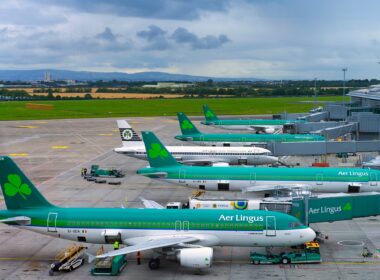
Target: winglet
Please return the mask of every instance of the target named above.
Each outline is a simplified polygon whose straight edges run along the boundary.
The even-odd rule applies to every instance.
[[[219,120],[219,119],[212,109],[206,104],[204,105],[203,106],[203,110],[206,121],[214,121]]]
[[[200,134],[200,132],[190,120],[186,115],[185,113],[181,112],[182,113],[177,113],[177,115],[181,131],[183,135],[187,135]]]
[[[171,154],[161,142],[155,135],[153,132],[145,131],[142,132],[143,140],[145,145],[147,156],[147,158],[151,167],[152,167],[175,166],[180,164],[174,159],[174,158]]]

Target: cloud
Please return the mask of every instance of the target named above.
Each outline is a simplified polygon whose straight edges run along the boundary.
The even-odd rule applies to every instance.
[[[104,40],[113,42],[116,41],[116,37],[113,33],[111,29],[108,27],[106,27],[104,31],[96,35],[95,38]]]
[[[208,35],[204,37],[200,38],[196,35],[195,34],[190,32],[186,29],[182,27],[178,27],[174,32],[171,37],[176,43],[180,43],[190,44],[190,46],[194,49],[212,49],[221,47],[221,46],[226,43],[231,41],[230,40],[226,35],[212,36],[214,35]]]
[[[148,30],[144,30],[137,32],[137,36],[148,41],[148,46],[144,49],[149,50],[157,50],[162,51],[167,49],[171,46],[170,45],[166,37],[166,31],[155,25],[149,25]]]
[[[125,17],[133,17],[161,19],[182,20],[197,20],[203,12],[223,12],[227,10],[230,0],[194,0],[190,1],[186,0],[106,0],[83,0],[79,1],[75,0],[33,0],[37,3],[43,3],[47,5],[54,5],[61,6],[82,12],[97,14],[110,14]]]

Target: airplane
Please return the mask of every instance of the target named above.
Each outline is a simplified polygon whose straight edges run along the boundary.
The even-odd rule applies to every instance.
[[[202,124],[212,126],[219,128],[231,130],[252,130],[257,132],[262,132],[272,134],[282,129],[284,124],[303,123],[307,121],[303,120],[284,120],[262,119],[219,119],[212,109],[207,105],[203,105],[203,109],[205,120],[201,122]]]
[[[380,191],[380,171],[374,170],[354,168],[314,168],[310,167],[306,168],[284,168],[262,167],[242,167],[238,166],[220,167],[209,167],[187,166],[178,163],[155,135],[151,132],[143,132],[142,134],[145,145],[148,152],[148,159],[150,166],[138,170],[137,173],[147,177],[202,190],[219,191],[227,191],[260,192],[269,193],[281,190],[289,191],[302,190],[316,192],[338,193],[339,192],[350,193]]]
[[[190,146],[167,146],[168,151],[174,156],[176,160],[184,164],[195,165],[211,165],[215,166],[238,165],[265,165],[274,164],[279,162],[279,158],[271,155],[270,151],[266,149],[258,147],[212,147]],[[146,152],[144,144],[142,140],[126,120],[117,120],[118,125],[122,141],[122,147],[115,148],[114,152],[140,159],[146,160]]]
[[[196,268],[209,268],[212,264],[214,246],[237,246],[241,247],[272,246],[292,246],[299,245],[314,239],[316,235],[312,229],[304,225],[295,217],[282,213],[260,210],[248,210],[243,213],[238,213],[233,210],[206,210],[123,208],[65,208],[56,206],[47,201],[44,197],[13,161],[10,157],[0,155],[0,183],[7,210],[0,210],[0,222],[15,227],[54,237],[81,242],[100,244],[112,243],[118,241],[127,246],[118,250],[108,252],[95,257],[89,254],[89,260],[124,255],[135,252],[153,249],[156,255],[148,262],[151,269],[158,269],[160,265],[160,255],[177,257],[182,266]]]
[[[199,145],[214,146],[249,146],[259,144],[264,144],[268,142],[294,142],[317,141],[323,141],[325,140],[324,136],[313,134],[205,134],[200,132],[184,113],[177,113],[177,115],[182,135],[175,136],[175,138],[182,141],[186,141],[195,143]]]

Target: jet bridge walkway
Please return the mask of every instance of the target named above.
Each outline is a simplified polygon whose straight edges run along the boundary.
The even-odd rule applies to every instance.
[[[325,222],[331,222],[345,220],[349,220],[356,218],[374,216],[380,215],[380,193],[374,192],[370,193],[346,194],[341,193],[339,194],[323,194],[316,196],[311,196],[307,195],[303,197],[292,199],[292,207],[291,214],[301,220],[305,224]]]
[[[376,152],[380,151],[380,141],[376,140],[371,140],[369,141],[329,141],[307,142],[296,142],[292,143],[280,142],[272,142],[267,144],[266,148],[270,150],[274,156],[313,156],[331,154],[346,153],[369,152]]]

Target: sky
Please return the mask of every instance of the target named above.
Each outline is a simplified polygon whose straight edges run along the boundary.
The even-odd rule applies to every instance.
[[[0,69],[61,69],[83,71],[125,72],[129,73],[152,71],[215,77],[231,77],[277,79],[343,79],[343,68],[347,68],[346,77],[350,79],[380,78],[380,1],[373,0],[225,0],[39,0],[1,0],[0,5]]]

